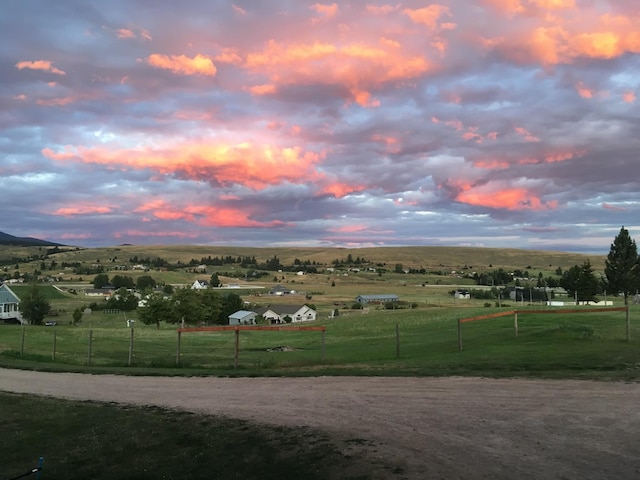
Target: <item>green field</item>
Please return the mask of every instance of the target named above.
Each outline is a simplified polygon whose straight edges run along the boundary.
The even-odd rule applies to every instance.
[[[637,378],[640,371],[640,326],[636,320],[640,307],[633,306],[630,311],[631,323],[631,342],[626,342],[625,313],[620,311],[577,314],[519,315],[518,337],[514,335],[513,316],[463,323],[463,351],[458,350],[458,319],[501,311],[495,308],[469,307],[426,308],[411,310],[373,310],[366,314],[353,310],[338,317],[304,325],[326,325],[324,352],[321,332],[243,331],[239,334],[238,368],[235,368],[235,340],[233,331],[182,333],[180,344],[180,357],[177,363],[177,331],[174,325],[161,324],[162,328],[136,324],[131,344],[131,331],[126,325],[124,316],[94,314],[77,326],[62,323],[54,327],[5,325],[0,327],[0,365],[51,370],[106,371],[131,374],[208,375],[470,375],[614,378]],[[130,344],[132,348],[131,366],[128,361]]]

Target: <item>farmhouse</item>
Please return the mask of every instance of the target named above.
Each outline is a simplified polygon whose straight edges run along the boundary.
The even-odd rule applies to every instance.
[[[264,319],[269,321],[269,323],[287,323],[287,321],[293,322],[314,321],[317,317],[317,312],[306,305],[272,305],[267,307],[262,307],[254,311],[258,315],[262,315]]]
[[[382,294],[378,295],[360,295],[356,297],[356,302],[363,304],[371,304],[369,303],[379,304],[390,303],[399,301],[398,295],[392,294]]]
[[[208,282],[205,280],[195,280],[191,287],[191,289],[199,290],[202,289],[206,289],[208,286]]]
[[[462,290],[458,289],[460,290],[456,290],[454,294],[454,298],[459,299],[470,299],[471,297],[469,290]]]
[[[286,287],[282,285],[275,285],[270,289],[269,294],[272,295],[285,295],[290,294],[293,292],[291,290]]]
[[[20,299],[9,287],[4,284],[0,285],[0,319],[5,323],[18,323],[25,324],[28,322],[23,319],[19,307]]]
[[[256,325],[256,318],[257,314],[255,312],[243,310],[239,310],[228,317],[229,321],[229,325]]]

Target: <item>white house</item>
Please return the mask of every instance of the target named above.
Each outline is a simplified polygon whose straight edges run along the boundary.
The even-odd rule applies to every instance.
[[[206,289],[208,285],[208,282],[204,280],[195,280],[191,287],[191,289],[195,289],[197,290],[202,289]]]
[[[3,284],[0,287],[0,319],[6,323],[15,323],[26,324],[27,322],[22,316],[19,307],[20,299],[7,285]]]
[[[306,305],[270,305],[272,306],[265,307],[255,310],[255,314],[262,315],[264,319],[269,321],[269,323],[287,323],[287,317],[292,322],[298,322],[313,321],[317,319],[317,312]]]
[[[256,318],[257,314],[253,311],[239,310],[228,317],[229,321],[229,325],[256,325]]]

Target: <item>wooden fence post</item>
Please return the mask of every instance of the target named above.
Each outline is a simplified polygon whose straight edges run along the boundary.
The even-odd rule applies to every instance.
[[[514,329],[515,335],[517,338],[518,334],[518,314],[516,309],[514,312]]]
[[[25,337],[25,325],[23,322],[22,327],[22,336],[21,343],[20,356],[22,357],[24,353]]]
[[[234,368],[238,368],[239,348],[239,335],[240,331],[237,327],[235,330],[235,337],[234,358]]]
[[[88,355],[87,359],[88,365],[91,365],[92,349],[92,335],[93,331],[91,328],[89,331],[89,338],[88,351]]]
[[[134,332],[134,328],[132,326],[130,329],[130,340],[129,344],[128,361],[128,366],[131,366],[132,362],[133,350]]]
[[[178,331],[177,343],[176,356],[176,365],[179,365],[180,363],[181,347],[181,331]]]
[[[630,343],[631,337],[630,319],[629,312],[629,306],[627,303],[626,308],[626,314],[625,312],[626,320],[626,340]]]

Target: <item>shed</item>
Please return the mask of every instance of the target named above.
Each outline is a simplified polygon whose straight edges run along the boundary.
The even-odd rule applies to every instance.
[[[257,314],[252,311],[239,310],[228,317],[229,321],[229,325],[256,325],[256,318]]]
[[[356,297],[356,302],[363,304],[375,303],[380,304],[395,302],[399,301],[398,295],[394,294],[379,294],[375,295],[360,295]]]

